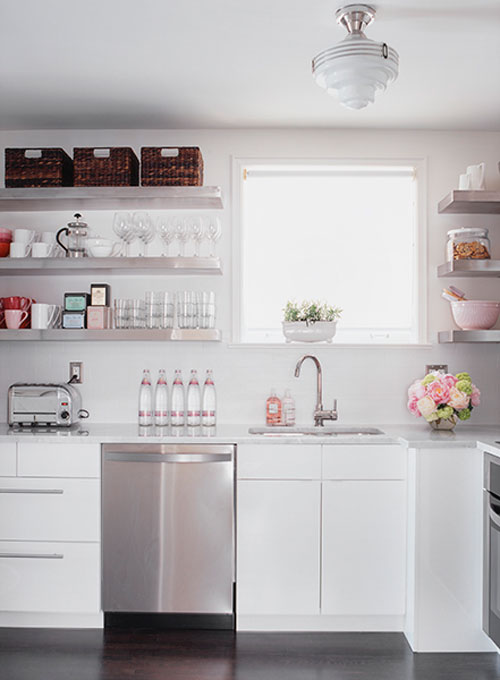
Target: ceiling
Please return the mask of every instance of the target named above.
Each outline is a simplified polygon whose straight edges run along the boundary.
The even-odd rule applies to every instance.
[[[157,129],[164,128],[316,127],[500,130],[500,0],[378,0],[376,21],[366,30],[369,38],[386,42],[400,53],[400,76],[385,94],[378,94],[375,104],[361,111],[346,110],[314,83],[311,76],[311,58],[345,37],[345,30],[335,24],[334,11],[350,0],[175,0],[3,0],[0,4],[0,129],[121,128]]]

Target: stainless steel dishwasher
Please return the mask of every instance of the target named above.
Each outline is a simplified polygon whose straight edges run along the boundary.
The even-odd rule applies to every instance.
[[[102,600],[104,612],[192,615],[234,615],[234,445],[106,444],[103,448],[103,494],[102,498],[103,556]]]

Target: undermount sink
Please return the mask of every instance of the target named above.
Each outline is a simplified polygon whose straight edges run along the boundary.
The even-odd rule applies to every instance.
[[[309,427],[271,426],[266,427],[253,427],[249,428],[249,434],[269,436],[302,436],[307,435],[323,437],[324,436],[363,436],[384,435],[385,433],[378,428],[370,427],[343,426],[331,427],[323,427],[313,426]]]

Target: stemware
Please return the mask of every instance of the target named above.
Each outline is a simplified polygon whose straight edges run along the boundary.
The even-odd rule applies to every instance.
[[[129,256],[129,248],[131,243],[136,239],[136,235],[133,226],[132,214],[128,212],[119,212],[114,214],[113,229],[117,236],[123,241],[120,253],[121,256]]]
[[[185,245],[189,237],[189,230],[187,226],[186,221],[180,216],[175,218],[175,224],[174,231],[176,240],[179,242],[179,256],[184,257],[185,253]]]
[[[216,216],[209,216],[206,231],[206,236],[210,243],[210,248],[209,257],[215,257],[216,243],[220,237],[222,232],[220,218]]]
[[[188,221],[189,237],[193,240],[194,244],[194,254],[197,258],[200,254],[200,245],[203,240],[205,236],[202,219],[198,216],[191,216]]]
[[[147,255],[147,245],[154,239],[155,233],[155,226],[147,212],[136,212],[133,219],[134,231],[136,235],[143,244],[143,251],[140,255],[146,257]]]
[[[165,246],[165,252],[162,252],[162,256],[168,256],[169,252],[169,248],[170,244],[174,241],[175,237],[175,226],[173,218],[165,216],[159,216],[157,224],[157,231],[161,239]]]

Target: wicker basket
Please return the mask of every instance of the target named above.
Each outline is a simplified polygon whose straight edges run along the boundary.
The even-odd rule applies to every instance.
[[[128,147],[113,147],[109,148],[74,148],[74,186],[137,186],[139,177],[139,161],[133,150]]]
[[[203,158],[199,147],[141,147],[141,185],[146,186],[203,186]]]
[[[28,188],[51,187],[71,186],[73,179],[73,161],[62,148],[41,148],[37,149],[17,148],[5,148],[5,188]]]

